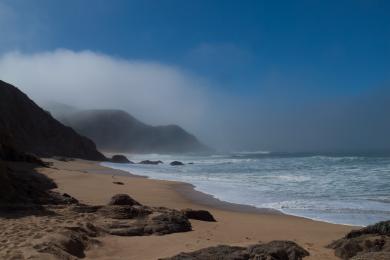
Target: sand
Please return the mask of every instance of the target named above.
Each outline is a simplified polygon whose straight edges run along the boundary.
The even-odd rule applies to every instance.
[[[40,168],[39,171],[53,179],[58,185],[58,191],[67,193],[86,204],[106,204],[112,195],[125,192],[146,206],[163,206],[178,209],[188,208],[209,210],[216,217],[217,223],[191,220],[193,231],[162,236],[129,237],[105,236],[99,238],[103,245],[86,251],[86,259],[154,259],[171,256],[184,251],[191,251],[210,246],[222,244],[235,245],[246,245],[274,240],[293,240],[310,252],[311,256],[304,259],[339,259],[334,256],[333,251],[324,247],[330,242],[343,236],[355,227],[331,224],[293,216],[285,215],[275,211],[254,209],[255,208],[221,202],[211,197],[195,191],[188,184],[176,182],[153,180],[104,167],[95,162],[79,160],[69,162],[51,161],[55,162],[52,168]],[[113,184],[122,181],[123,185]]]
[[[247,245],[275,240],[293,240],[310,252],[311,256],[304,259],[339,259],[334,256],[333,250],[324,248],[327,244],[343,236],[355,227],[331,224],[293,216],[285,215],[277,211],[261,209],[219,201],[208,195],[195,191],[191,185],[179,182],[152,180],[125,172],[104,167],[95,162],[79,160],[67,162],[52,160],[46,160],[53,162],[53,166],[49,168],[37,168],[36,170],[54,180],[58,186],[56,191],[69,194],[83,203],[91,205],[105,205],[113,195],[120,193],[126,193],[144,205],[156,207],[163,206],[176,209],[188,208],[209,210],[218,222],[206,222],[191,220],[193,231],[160,236],[122,237],[109,235],[97,236],[98,241],[90,240],[84,255],[85,259],[156,259],[221,244],[247,246]],[[36,254],[38,249],[57,250],[58,245],[65,245],[70,237],[69,228],[79,227],[99,220],[88,214],[79,214],[74,212],[67,207],[51,207],[48,214],[24,214],[20,216],[0,217],[0,259],[25,259]],[[60,249],[55,255],[44,253],[33,259],[58,259],[62,253]],[[77,232],[71,236],[80,236]],[[113,183],[119,181],[122,185]]]

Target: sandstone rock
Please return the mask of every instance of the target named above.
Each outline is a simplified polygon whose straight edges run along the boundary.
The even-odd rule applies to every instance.
[[[368,258],[376,255],[380,259],[386,253],[390,253],[390,221],[384,221],[361,229],[352,231],[343,238],[335,241],[327,247],[331,248],[335,250],[335,255],[343,259],[378,259],[376,258]]]
[[[351,238],[358,237],[365,234],[369,234],[384,235],[390,236],[390,219],[389,221],[385,221],[379,222],[373,225],[368,226],[364,228],[358,230],[354,230],[347,234],[346,237],[347,238]]]
[[[166,260],[204,260],[209,259],[232,260],[300,260],[310,254],[304,249],[292,241],[273,241],[266,244],[259,244],[251,246],[247,248],[222,245],[203,249],[189,253],[181,253],[176,256],[163,259]]]
[[[172,233],[181,232],[191,231],[192,229],[191,225],[187,218],[180,212],[175,210],[170,210],[166,209],[163,211],[158,211],[148,212],[148,214],[134,219],[129,221],[122,220],[118,221],[110,221],[105,220],[103,227],[107,232],[113,235],[124,236],[133,236],[156,235],[163,235]]]
[[[118,205],[111,205],[109,206],[105,206],[101,207],[98,211],[99,214],[107,218],[118,219],[130,219],[143,217],[147,215],[151,214],[152,211],[147,207],[141,206]]]
[[[366,253],[358,255],[350,259],[353,260],[389,260],[390,258],[390,252],[369,252],[371,253]]]
[[[199,210],[187,209],[182,210],[182,211],[187,218],[192,219],[205,221],[214,222],[216,221],[214,217],[213,217],[211,213],[205,210]]]
[[[298,245],[294,242],[290,241],[272,241],[272,242],[265,244],[256,245],[248,247],[247,251],[249,255],[249,259],[259,259],[280,260],[300,260],[305,257],[309,256],[309,252],[304,249]]]
[[[141,205],[141,204],[130,197],[129,195],[125,194],[117,194],[112,197],[109,203],[109,205],[125,205],[130,206],[137,205]]]
[[[218,245],[220,246],[206,248],[202,249],[189,253],[181,253],[175,256],[167,258],[159,259],[162,260],[205,260],[210,259],[223,260],[249,260],[248,255],[245,251],[246,248],[242,247],[238,247],[223,245]]]
[[[93,206],[81,204],[79,204],[72,207],[71,210],[78,213],[95,213],[104,206]]]
[[[85,257],[84,251],[92,244],[101,244],[96,240],[90,237],[96,237],[98,233],[97,228],[90,223],[86,223],[83,227],[67,227],[42,239],[34,245],[34,249],[35,249],[40,253],[44,253],[52,255],[57,259],[76,259]]]

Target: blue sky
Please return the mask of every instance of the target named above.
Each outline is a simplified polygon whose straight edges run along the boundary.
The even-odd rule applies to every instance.
[[[351,118],[348,111],[357,111],[356,104],[367,104],[359,110],[389,112],[388,107],[372,108],[373,104],[386,102],[376,102],[376,98],[390,91],[390,1],[380,0],[321,1],[317,0],[299,1],[204,1],[200,0],[192,1],[104,1],[0,0],[0,57],[0,77],[22,86],[28,94],[39,97],[37,89],[46,82],[52,82],[46,91],[60,78],[70,77],[61,73],[70,67],[60,67],[51,73],[58,78],[49,79],[42,71],[54,68],[59,64],[87,65],[78,69],[93,77],[114,69],[122,72],[122,62],[127,64],[123,74],[113,73],[104,79],[119,85],[140,85],[145,90],[152,84],[159,85],[159,81],[148,81],[158,75],[163,79],[161,86],[172,85],[170,94],[164,94],[171,102],[165,102],[161,97],[143,101],[144,104],[170,103],[177,105],[165,110],[163,106],[155,106],[159,120],[146,112],[147,108],[138,109],[113,103],[149,122],[165,123],[170,119],[188,128],[208,141],[219,139],[222,143],[227,139],[242,143],[253,144],[253,138],[259,141],[252,146],[283,150],[282,142],[295,138],[297,143],[307,141],[307,136],[311,136],[311,147],[319,146],[313,141],[320,129],[315,128],[309,133],[302,129],[325,121],[327,126],[322,128],[325,141],[337,140],[337,148],[361,147],[356,140],[384,133],[390,129],[390,125],[383,125],[384,117],[379,117],[371,128],[358,133],[347,143],[342,143],[347,126],[343,126],[342,130],[330,127],[347,118]],[[188,105],[187,110],[195,113],[175,115],[186,93],[201,100]],[[237,125],[230,134],[218,136],[196,126],[206,123],[217,132],[231,124]],[[390,139],[378,138],[372,147],[390,148]],[[233,135],[238,132],[244,132],[249,128],[254,129],[245,141]],[[300,138],[275,131],[275,129],[292,128]],[[128,83],[116,82],[116,78],[126,78],[125,74],[136,75]],[[357,118],[353,125],[358,128],[364,120]],[[317,111],[321,118],[305,112],[310,110]],[[99,84],[83,78],[79,81],[90,84]],[[182,95],[171,94],[179,89],[185,89]],[[370,112],[364,112],[366,118],[374,118]],[[80,84],[73,83],[75,89],[81,88]],[[306,122],[299,122],[298,118],[305,118]],[[15,51],[20,54],[8,56]],[[22,74],[31,75],[22,79]],[[205,107],[197,112],[196,107]],[[232,120],[232,115],[241,119]],[[96,68],[93,74],[90,68]],[[139,74],[146,76],[138,78]]]
[[[282,85],[287,81],[301,89],[339,94],[353,92],[383,84],[390,79],[390,3],[386,1],[231,1],[69,1],[27,1],[13,0],[2,2],[15,12],[15,16],[9,25],[16,37],[1,47],[2,52],[16,49],[28,52],[42,51],[63,48],[76,51],[83,50],[90,50],[127,59],[148,59],[178,65],[220,83],[224,88],[241,93],[261,91],[262,85],[275,75],[285,78]]]

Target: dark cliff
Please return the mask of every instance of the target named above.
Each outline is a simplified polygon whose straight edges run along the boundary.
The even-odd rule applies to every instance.
[[[38,106],[26,95],[18,89],[10,84],[0,80],[0,154],[2,154],[3,147],[7,148],[11,146],[15,150],[34,154],[41,157],[62,156],[86,159],[91,160],[105,160],[105,158],[101,153],[97,151],[95,144],[91,140],[76,133],[72,128],[65,126],[52,117],[49,113]]]

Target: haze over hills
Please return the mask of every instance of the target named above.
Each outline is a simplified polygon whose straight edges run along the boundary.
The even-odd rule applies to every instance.
[[[12,85],[0,80],[0,149],[4,146],[11,147],[16,150],[34,154],[40,157],[62,156],[73,157],[91,160],[105,160],[105,158],[101,153],[97,151],[95,144],[89,139],[78,134],[72,128],[65,126],[54,118],[47,112],[34,103],[31,99],[17,88]]]
[[[140,121],[126,112],[121,110],[96,109],[94,110],[79,110],[60,104],[54,105],[53,103],[46,106],[48,110],[64,124],[71,127],[81,134],[91,138],[97,145],[99,149],[114,152],[141,153],[176,153],[207,152],[211,149],[204,145],[193,135],[189,133],[179,126],[175,125],[155,126],[148,125]],[[65,113],[62,108],[66,108],[71,112]]]

